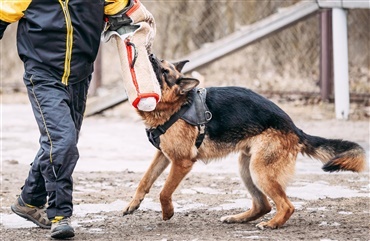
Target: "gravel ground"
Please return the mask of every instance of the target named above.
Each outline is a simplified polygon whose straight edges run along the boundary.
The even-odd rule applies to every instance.
[[[132,109],[124,104],[101,115],[86,118],[82,129],[79,146],[81,157],[74,174],[74,209],[73,224],[76,230],[75,240],[259,240],[369,240],[370,216],[370,196],[369,171],[358,174],[354,173],[323,173],[319,162],[302,156],[298,157],[295,179],[288,188],[287,193],[296,208],[295,213],[282,228],[275,230],[258,230],[255,225],[265,219],[271,218],[276,210],[256,221],[240,224],[225,224],[220,221],[221,216],[242,212],[251,207],[251,199],[238,176],[236,155],[232,155],[223,160],[208,164],[198,163],[174,194],[175,214],[170,221],[162,221],[159,200],[159,194],[167,172],[160,176],[138,210],[131,215],[122,216],[122,209],[130,200],[141,177],[148,166],[155,150],[147,140],[143,126]],[[49,240],[49,231],[40,229],[12,213],[9,208],[16,198],[27,174],[29,165],[38,147],[38,135],[36,125],[29,105],[25,103],[14,104],[8,96],[3,99],[1,107],[2,124],[1,133],[2,152],[1,157],[1,240]],[[329,138],[342,138],[357,142],[364,147],[369,155],[369,120],[349,121],[340,121],[333,119],[326,106],[297,106],[285,103],[281,105],[292,117],[298,127],[308,133]]]

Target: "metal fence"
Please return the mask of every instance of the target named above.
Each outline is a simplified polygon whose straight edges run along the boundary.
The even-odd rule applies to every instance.
[[[204,77],[203,85],[207,86],[212,85],[239,85],[248,87],[258,91],[319,92],[320,35],[319,16],[316,14],[266,38],[196,70]],[[172,60],[179,59],[202,46],[224,37],[248,25],[301,1],[293,0],[234,0],[225,1],[209,0],[141,0],[153,14],[157,23],[157,33],[154,45],[154,52],[159,57]],[[370,93],[370,9],[354,9],[348,11],[350,89],[352,93]],[[15,26],[11,26],[6,32],[0,48],[1,60],[1,90],[20,85],[23,90],[22,75],[22,64],[17,58],[15,46]],[[105,88],[115,88],[122,84],[120,72],[120,66],[114,43],[104,43],[101,48],[102,62],[102,83]]]
[[[320,34],[320,24],[319,13],[290,27],[242,49],[236,53],[230,55],[197,70],[205,77],[205,85],[241,85],[262,91],[296,91],[319,92]],[[198,1],[178,1],[160,0],[156,1],[143,1],[153,13],[157,21],[157,35],[154,47],[155,52],[163,58],[170,59],[177,59],[207,44],[224,37],[245,26],[260,20],[300,1],[272,1],[262,0],[234,1],[214,1],[210,0]],[[370,61],[369,57],[370,53],[369,45],[370,37],[370,9],[354,9],[348,11],[349,52],[350,76],[350,91],[357,93],[370,93]]]

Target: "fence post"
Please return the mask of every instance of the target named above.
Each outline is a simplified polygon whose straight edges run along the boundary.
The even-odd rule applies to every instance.
[[[347,120],[349,112],[349,82],[348,59],[348,50],[347,27],[347,14],[345,10],[341,8],[332,8],[333,40],[333,52],[334,74],[335,107],[336,117],[338,119],[342,119]]]
[[[320,54],[320,89],[321,99],[324,101],[328,101],[329,97],[332,93],[333,77],[333,61],[332,24],[332,9],[325,9],[320,12],[320,31],[321,35]]]

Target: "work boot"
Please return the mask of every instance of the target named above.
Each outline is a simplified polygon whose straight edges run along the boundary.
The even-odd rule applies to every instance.
[[[51,237],[57,239],[65,239],[74,237],[74,230],[72,226],[71,225],[70,217],[56,216],[53,221],[52,219],[51,233]]]
[[[38,207],[27,204],[24,202],[21,196],[19,196],[16,202],[12,205],[11,206],[11,210],[16,214],[30,221],[31,221],[37,225],[42,228],[49,229],[51,228],[51,223],[49,219],[47,218],[46,209],[45,205],[41,206]]]

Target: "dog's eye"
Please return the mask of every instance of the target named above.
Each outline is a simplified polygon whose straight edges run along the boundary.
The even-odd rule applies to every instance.
[[[170,71],[167,69],[162,69],[162,74],[168,74]]]

